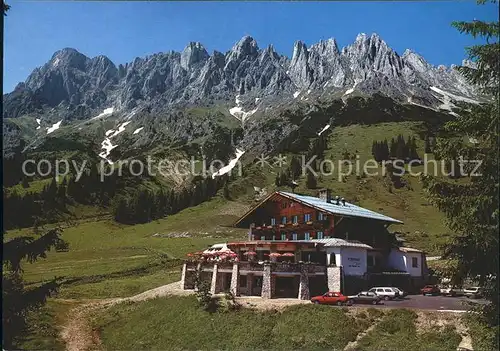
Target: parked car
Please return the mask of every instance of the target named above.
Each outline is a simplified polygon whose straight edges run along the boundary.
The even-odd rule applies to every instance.
[[[348,297],[343,295],[339,292],[328,292],[320,296],[316,296],[311,298],[311,302],[317,304],[334,304],[340,306],[345,305],[350,303]]]
[[[467,288],[463,291],[465,296],[468,298],[481,298],[483,294],[482,293],[482,289],[479,287],[470,287],[472,288]]]
[[[450,297],[459,296],[463,296],[464,294],[464,290],[460,288],[456,287],[441,287],[440,290],[441,295],[446,296],[452,296]]]
[[[353,303],[357,303],[361,304],[362,303],[371,304],[375,305],[380,303],[382,299],[382,298],[375,293],[373,292],[367,291],[363,291],[357,294],[358,295],[349,296],[349,300],[353,302]]]
[[[374,287],[369,290],[369,292],[372,292],[379,296],[383,299],[387,301],[388,300],[392,300],[400,297],[400,290],[396,288],[392,287]]]
[[[408,295],[407,292],[406,292],[399,288],[393,288],[396,289],[398,292],[399,290],[399,297],[401,297],[401,298],[406,296]]]
[[[440,295],[441,293],[441,292],[438,286],[434,285],[425,285],[420,291],[422,295]]]

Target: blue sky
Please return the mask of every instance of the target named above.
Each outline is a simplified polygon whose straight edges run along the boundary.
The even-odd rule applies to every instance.
[[[498,16],[496,5],[477,6],[474,1],[414,2],[187,2],[122,2],[20,1],[6,1],[13,7],[5,19],[4,42],[4,92],[10,92],[18,82],[25,80],[32,70],[49,60],[55,51],[65,47],[72,47],[91,57],[102,54],[108,56],[116,64],[128,62],[139,56],[172,50],[181,51],[189,41],[200,41],[210,53],[214,50],[225,52],[244,35],[252,35],[262,49],[272,42],[279,53],[291,56],[294,41],[301,40],[310,45],[322,39],[334,37],[342,48],[354,41],[358,33],[377,33],[400,55],[408,47],[421,54],[432,64],[459,64],[464,57],[464,47],[474,43],[473,39],[456,31],[450,24],[453,20],[496,20]]]

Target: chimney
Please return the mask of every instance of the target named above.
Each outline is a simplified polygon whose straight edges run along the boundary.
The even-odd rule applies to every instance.
[[[330,203],[331,201],[331,190],[329,189],[323,188],[325,189],[320,189],[318,194],[318,198],[326,202]]]
[[[346,202],[345,198],[342,198],[341,200],[343,204],[344,207],[346,204]]]
[[[336,196],[336,205],[340,205],[340,197],[338,196]]]

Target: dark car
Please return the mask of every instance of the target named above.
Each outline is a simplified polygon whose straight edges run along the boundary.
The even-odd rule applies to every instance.
[[[320,296],[316,296],[311,298],[311,302],[317,304],[334,304],[340,306],[349,304],[349,300],[347,296],[345,296],[339,292],[328,292]]]
[[[353,302],[353,303],[362,304],[371,304],[375,305],[380,303],[382,299],[382,298],[375,293],[373,292],[368,291],[364,291],[357,294],[358,295],[349,296],[349,300]]]
[[[441,291],[439,287],[435,285],[426,285],[425,287],[420,290],[421,294],[425,296],[426,295],[440,295],[441,293]]]

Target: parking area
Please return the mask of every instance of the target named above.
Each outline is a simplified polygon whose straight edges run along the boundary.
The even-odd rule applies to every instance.
[[[469,299],[465,297],[456,297],[434,296],[410,295],[402,299],[390,301],[385,301],[380,305],[374,306],[372,307],[387,308],[410,308],[428,310],[457,311],[464,311],[468,309],[467,304],[470,303],[486,304],[486,301],[482,299]],[[355,305],[359,307],[363,305]]]

